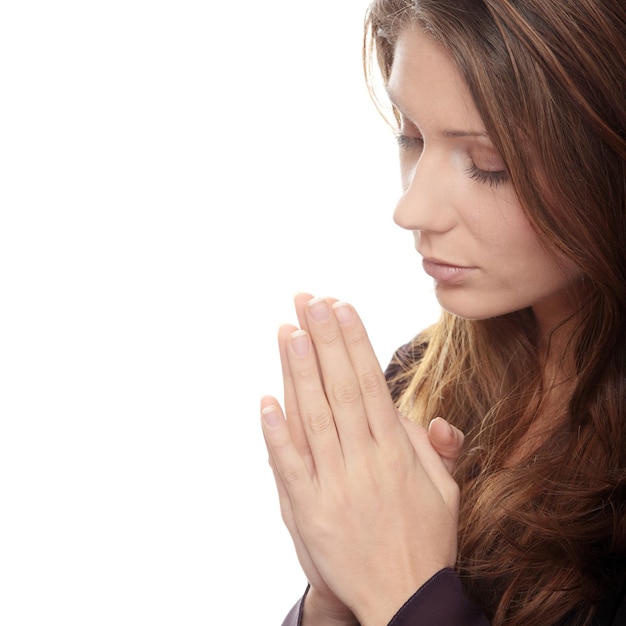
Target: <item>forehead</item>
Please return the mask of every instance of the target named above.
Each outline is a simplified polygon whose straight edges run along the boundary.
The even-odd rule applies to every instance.
[[[399,34],[394,51],[394,58],[387,87],[390,99],[403,116],[423,127],[441,127],[468,128],[484,130],[484,126],[476,108],[466,83],[450,55],[433,37],[416,24],[403,29]]]

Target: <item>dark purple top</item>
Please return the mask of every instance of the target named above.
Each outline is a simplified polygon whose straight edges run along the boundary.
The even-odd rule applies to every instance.
[[[458,575],[451,569],[443,569],[430,578],[398,611],[387,626],[414,626],[418,624],[426,626],[489,626],[489,622],[477,605],[469,601],[465,596]],[[306,595],[294,606],[281,626],[301,626],[302,604]]]

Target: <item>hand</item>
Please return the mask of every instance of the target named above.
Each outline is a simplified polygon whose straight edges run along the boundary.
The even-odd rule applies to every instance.
[[[356,619],[352,613],[335,595],[327,585],[314,564],[303,541],[299,534],[291,502],[284,483],[273,459],[271,447],[268,443],[269,462],[273,472],[277,488],[282,518],[292,538],[300,564],[309,583],[310,588],[306,600],[307,609],[304,622],[314,624],[331,624],[351,626],[357,624]],[[313,459],[299,414],[295,388],[289,367],[286,349],[290,335],[298,329],[293,326],[284,326],[279,329],[279,345],[284,385],[284,402],[289,419],[288,426],[291,438],[312,476],[314,472]],[[296,309],[300,325],[306,327],[304,310],[313,296],[305,293],[296,296]],[[265,418],[274,415],[278,417],[277,401],[273,398],[269,397],[261,399],[261,411]]]
[[[397,416],[382,373],[359,318],[351,306],[336,302],[332,310],[324,300],[316,299],[299,310],[309,331],[285,327],[280,331],[281,353],[286,384],[285,399],[287,422],[275,398],[264,398],[264,432],[278,480],[284,517],[287,509],[290,529],[306,572],[312,572],[341,605],[349,607],[362,624],[386,624],[403,602],[437,570],[455,564],[458,489],[439,455],[430,443],[426,429],[405,425]]]
[[[289,530],[294,542],[299,559],[310,585],[304,622],[312,624],[332,624],[352,626],[358,623],[352,613],[330,590],[316,568],[299,534],[286,488],[269,455],[270,461],[277,485],[283,520]],[[461,451],[464,439],[463,433],[439,416],[430,422],[428,429],[428,435],[432,445],[440,455],[449,472],[453,472],[456,461]],[[398,415],[412,440],[417,427],[407,419]],[[270,414],[275,412],[275,408],[270,404],[271,398],[262,399],[262,411],[267,410]],[[310,455],[307,450],[307,457],[311,463]]]

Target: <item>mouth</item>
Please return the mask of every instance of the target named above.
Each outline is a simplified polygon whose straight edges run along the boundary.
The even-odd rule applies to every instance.
[[[423,268],[426,273],[438,282],[443,283],[451,283],[458,282],[477,269],[477,267],[456,265],[452,263],[429,257],[424,257],[422,263]]]

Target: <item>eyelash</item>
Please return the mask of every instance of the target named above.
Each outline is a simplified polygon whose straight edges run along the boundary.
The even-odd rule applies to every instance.
[[[413,137],[399,132],[396,136],[396,140],[399,147],[410,150],[423,147],[423,139],[420,137]]]
[[[470,177],[472,179],[490,186],[495,187],[502,185],[508,181],[508,174],[506,170],[492,171],[488,171],[477,168],[473,163],[466,168],[466,172]]]
[[[473,163],[464,170],[472,180],[494,187],[502,185],[509,180],[507,170],[493,171],[482,170]],[[420,137],[413,137],[400,133],[396,135],[396,140],[400,148],[410,150],[423,149],[423,139]]]

